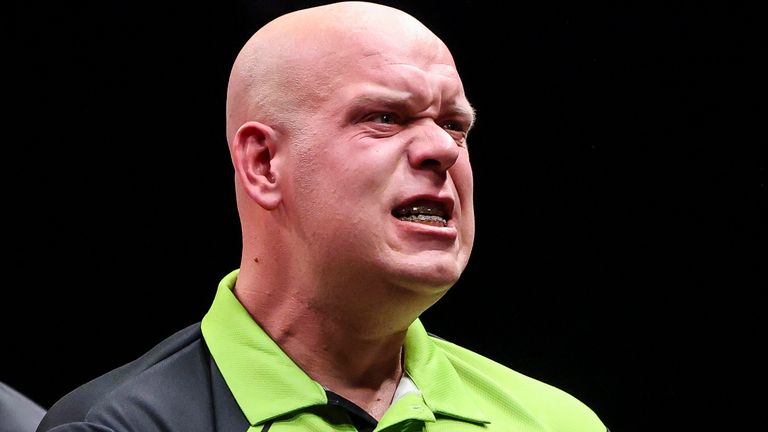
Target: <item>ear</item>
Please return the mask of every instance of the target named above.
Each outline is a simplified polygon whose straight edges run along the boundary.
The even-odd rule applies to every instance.
[[[250,121],[242,125],[234,136],[231,149],[233,163],[240,185],[250,198],[266,210],[272,210],[276,208],[282,199],[279,183],[279,176],[276,170],[275,163],[277,133],[270,127],[261,123]]]

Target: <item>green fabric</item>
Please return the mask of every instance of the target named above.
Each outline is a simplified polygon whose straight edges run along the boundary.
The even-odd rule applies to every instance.
[[[421,393],[408,393],[394,403],[379,422],[376,432],[447,432],[451,431],[530,432],[536,431],[605,432],[606,428],[592,411],[567,393],[518,373],[468,350],[428,335],[420,321],[416,320],[408,330],[404,347],[406,371]],[[253,320],[232,292],[239,271],[233,271],[222,280],[211,308],[202,321],[202,333],[211,353],[235,399],[251,425],[249,432],[260,431],[265,422],[274,421],[269,432],[305,431],[330,432],[356,431],[342,410],[328,405],[324,388],[301,370]]]
[[[231,291],[236,279],[237,271],[229,274],[220,284],[212,306],[202,321],[201,326],[204,339],[212,355],[235,399],[251,425],[259,424],[282,415],[320,404],[324,406],[327,402],[326,394],[322,386],[314,381],[302,371],[253,320]]]

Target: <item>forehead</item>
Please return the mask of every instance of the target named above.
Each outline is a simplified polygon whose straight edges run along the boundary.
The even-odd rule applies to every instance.
[[[336,100],[388,98],[407,99],[420,105],[444,104],[465,106],[467,111],[472,111],[465,95],[462,83],[451,56],[443,44],[436,39],[422,44],[400,45],[393,44],[388,41],[372,46],[364,46],[338,53],[340,57],[335,64],[344,66],[335,71],[328,96]]]
[[[424,106],[461,105],[472,111],[465,97],[463,86],[450,52],[441,40],[415,19],[399,14],[354,22],[346,21],[344,27],[337,22],[322,21],[311,26],[315,31],[309,32],[306,27],[302,27],[302,37],[297,44],[286,46],[283,39],[279,52],[290,60],[282,75],[286,83],[286,93],[300,95],[296,107],[302,111],[324,117],[332,117],[334,110],[345,109],[342,105],[373,88],[398,92],[401,100],[405,95],[410,103]]]

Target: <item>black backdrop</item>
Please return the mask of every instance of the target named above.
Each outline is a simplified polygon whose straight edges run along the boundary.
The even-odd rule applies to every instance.
[[[387,1],[419,17],[451,47],[479,121],[469,140],[476,179],[477,240],[472,260],[462,280],[422,319],[432,332],[566,390],[590,405],[615,432],[683,428],[697,418],[712,423],[714,413],[739,413],[734,384],[752,380],[750,348],[765,342],[757,326],[758,304],[750,294],[765,284],[763,246],[765,175],[759,137],[747,133],[748,126],[764,118],[764,101],[750,97],[762,70],[757,59],[766,53],[756,14],[737,6],[672,2],[600,5],[570,2],[494,7],[470,1]],[[260,25],[284,12],[317,3],[309,1],[156,3],[102,1],[82,4],[15,3],[13,76],[8,89],[15,97],[5,128],[6,219],[0,379],[47,407],[70,389],[139,355],[171,333],[202,318],[219,279],[239,263],[239,235],[224,128],[224,100],[229,68],[241,45]]]

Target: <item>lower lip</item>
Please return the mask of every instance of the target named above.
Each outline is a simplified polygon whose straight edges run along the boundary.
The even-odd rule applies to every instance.
[[[441,227],[424,224],[413,222],[404,221],[397,218],[393,217],[398,227],[413,233],[452,241],[456,239],[458,234],[452,220],[449,220],[447,226]]]

